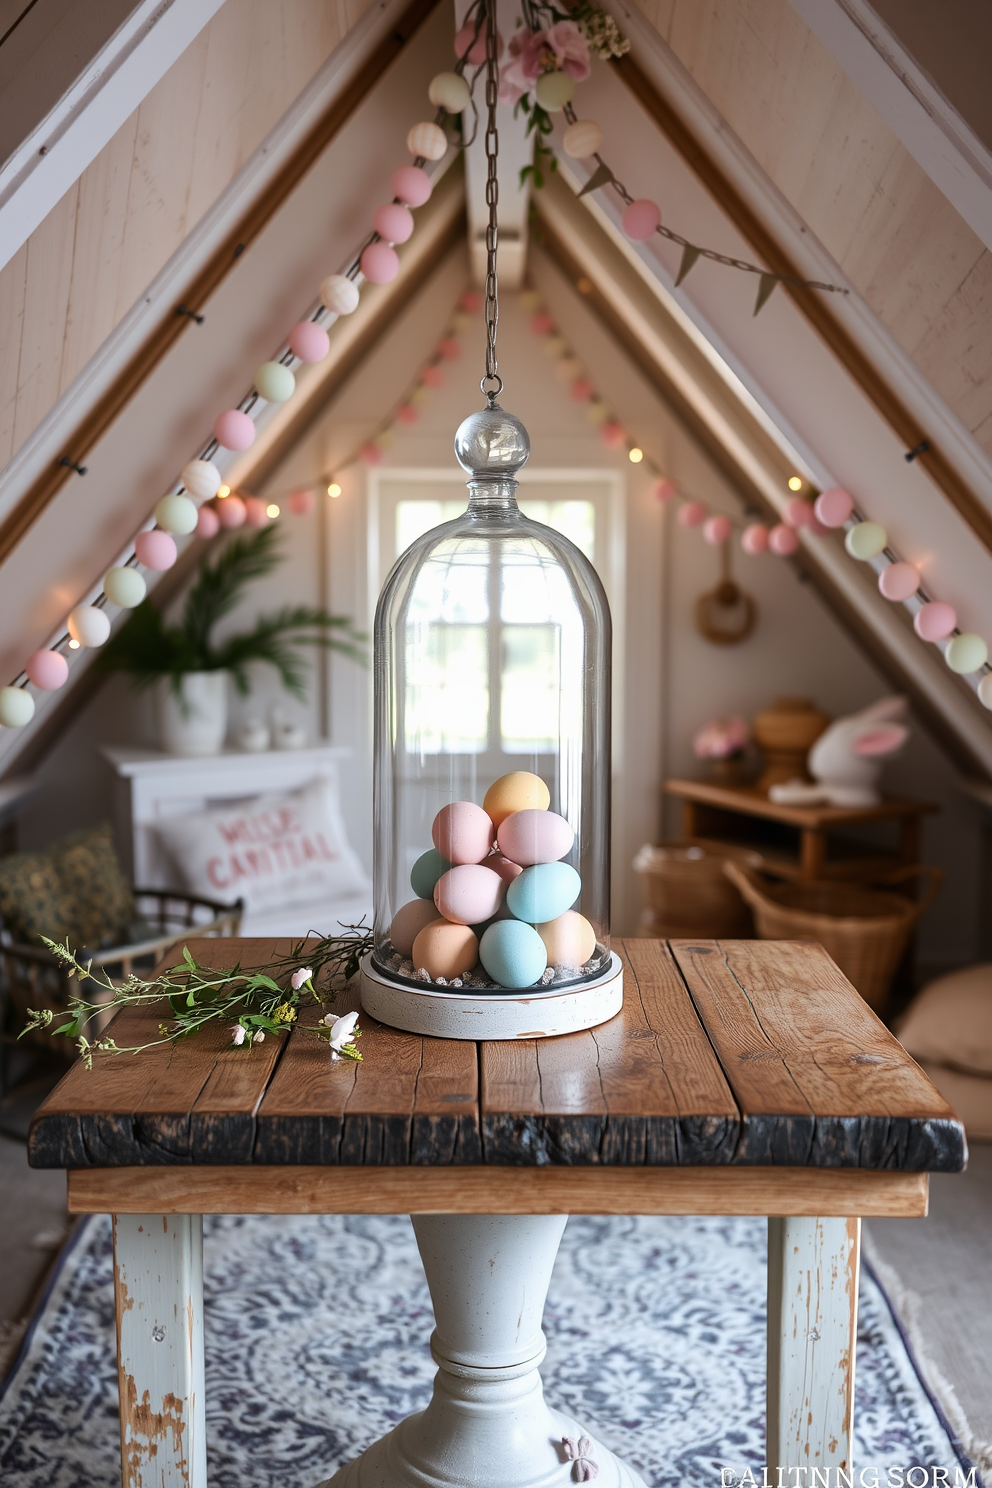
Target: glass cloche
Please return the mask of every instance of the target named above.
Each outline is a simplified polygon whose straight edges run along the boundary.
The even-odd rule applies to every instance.
[[[495,405],[467,418],[457,430],[454,452],[470,478],[468,510],[417,539],[394,565],[380,596],[375,622],[374,868],[375,918],[371,967],[379,979],[422,991],[459,989],[489,996],[578,988],[599,978],[610,968],[609,913],[611,734],[611,619],[603,586],[588,559],[562,534],[525,516],[517,506],[515,476],[529,455],[529,439],[521,422]]]

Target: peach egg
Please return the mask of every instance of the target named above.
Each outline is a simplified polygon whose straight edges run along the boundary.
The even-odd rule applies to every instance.
[[[549,964],[556,966],[581,967],[594,955],[596,944],[595,932],[590,922],[576,910],[569,910],[552,920],[537,924],[535,928],[545,945]]]
[[[413,943],[412,957],[416,970],[426,970],[433,980],[441,977],[450,980],[473,968],[478,962],[478,938],[469,927],[438,918],[420,930]]]
[[[404,958],[411,955],[415,939],[423,928],[437,919],[437,911],[431,899],[418,898],[401,907],[393,918],[390,928],[390,939],[395,950]]]

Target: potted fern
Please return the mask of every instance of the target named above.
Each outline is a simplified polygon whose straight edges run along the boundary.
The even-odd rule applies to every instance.
[[[257,617],[252,628],[216,642],[213,634],[218,622],[238,605],[249,583],[270,573],[282,560],[276,527],[268,527],[230,540],[213,563],[204,560],[187,594],[178,625],[168,625],[161,611],[148,599],[138,606],[99,656],[101,670],[126,672],[140,689],[157,684],[160,742],[167,752],[197,757],[221,752],[227,729],[228,677],[242,696],[250,694],[249,665],[260,661],[275,667],[286,689],[298,697],[305,698],[306,664],[299,649],[306,646],[325,647],[365,663],[364,639],[349,617],[335,616],[313,606],[291,605]]]

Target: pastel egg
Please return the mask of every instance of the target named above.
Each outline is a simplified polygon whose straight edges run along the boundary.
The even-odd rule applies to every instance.
[[[546,784],[538,775],[525,771],[513,771],[499,778],[489,787],[484,798],[483,807],[497,828],[508,815],[527,809],[547,810],[550,805],[550,793]]]
[[[425,926],[437,920],[437,912],[432,901],[424,898],[418,898],[401,907],[393,918],[390,927],[389,937],[395,950],[403,957],[410,957],[416,937]]]
[[[500,877],[504,884],[508,884],[523,871],[521,865],[511,861],[497,851],[485,860],[485,866],[496,872]]]
[[[434,981],[439,977],[450,980],[474,968],[478,961],[478,940],[474,932],[467,926],[452,923],[439,917],[421,929],[415,938],[412,949],[412,959],[417,970],[426,970]]]
[[[433,900],[434,889],[438,879],[452,867],[452,863],[441,855],[437,850],[432,848],[419,857],[411,870],[410,881],[414,893],[420,898],[426,900]]]
[[[537,924],[535,928],[545,945],[549,964],[558,966],[581,967],[593,956],[596,946],[596,936],[592,924],[577,911],[570,910],[552,920]]]
[[[549,862],[527,867],[507,888],[507,903],[514,916],[533,925],[555,919],[570,909],[578,897],[581,887],[581,878],[574,868],[561,862]]]
[[[521,988],[531,986],[541,977],[548,964],[544,942],[531,925],[523,923],[519,920],[503,920],[490,925],[483,934],[479,946],[479,955],[486,972],[502,987]]]
[[[489,919],[496,914],[503,900],[504,883],[498,874],[486,866],[469,864],[453,867],[438,880],[434,890],[434,902],[439,913],[450,921],[471,926]]]
[[[494,830],[492,821],[484,810],[473,802],[461,801],[446,805],[437,815],[432,826],[432,838],[435,848],[454,865],[467,864],[479,864],[489,853],[493,844]]]
[[[499,849],[510,861],[524,866],[556,862],[568,854],[574,843],[574,833],[565,819],[556,813],[544,810],[527,809],[515,812],[505,818],[499,827],[498,838]]]

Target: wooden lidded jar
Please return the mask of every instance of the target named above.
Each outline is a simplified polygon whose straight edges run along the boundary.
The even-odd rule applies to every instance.
[[[806,758],[810,749],[831,721],[830,716],[818,709],[809,698],[782,697],[757,714],[753,721],[753,738],[765,756],[765,767],[756,787],[766,794],[772,785],[795,780],[810,781]]]

